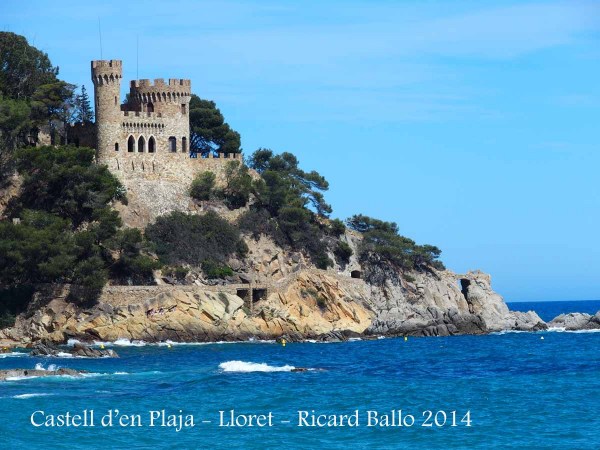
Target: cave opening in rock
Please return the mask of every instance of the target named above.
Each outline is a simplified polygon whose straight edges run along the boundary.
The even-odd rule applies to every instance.
[[[267,290],[265,289],[253,289],[252,296],[252,300],[253,302],[257,302],[261,300],[266,299],[267,295]]]
[[[362,274],[361,275],[361,271],[357,270],[353,270],[352,272],[351,270],[351,278],[353,278],[360,279]]]
[[[249,289],[237,289],[236,294],[239,297],[244,300],[244,301],[249,300]]]
[[[460,279],[460,285],[461,291],[465,299],[467,299],[468,289],[470,285],[471,281],[467,279]]]

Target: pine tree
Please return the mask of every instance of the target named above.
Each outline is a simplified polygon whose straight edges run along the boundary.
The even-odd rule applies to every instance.
[[[85,86],[81,86],[81,93],[76,96],[75,101],[75,117],[76,121],[85,123],[88,122],[92,122],[93,114],[91,106],[89,97],[85,88]]]

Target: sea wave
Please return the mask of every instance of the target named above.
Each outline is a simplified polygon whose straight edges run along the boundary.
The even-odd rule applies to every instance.
[[[57,365],[53,364],[49,364],[47,368],[44,367],[42,363],[37,363],[34,368],[36,369],[34,370],[45,371],[54,371],[58,370],[59,367]]]
[[[518,330],[501,330],[503,331],[492,332],[488,334],[493,335],[498,335],[515,334],[532,333],[528,331]]]
[[[27,356],[28,354],[29,353],[15,352],[11,352],[9,353],[0,353],[0,360],[1,358],[18,357]]]
[[[600,329],[594,329],[574,330],[568,330],[564,327],[552,327],[548,328],[547,332],[555,332],[576,333],[596,333],[600,332]]]
[[[148,342],[141,340],[132,340],[124,338],[120,338],[114,341],[93,341],[93,343],[83,342],[76,339],[69,339],[67,342],[68,345],[82,344],[97,347],[134,347],[157,346],[161,347],[182,346],[196,346],[211,345],[234,344],[246,343],[267,344],[273,344],[277,342],[274,340],[260,340],[250,339],[246,341],[225,341],[203,342],[177,342],[169,340],[158,342]]]
[[[229,361],[219,364],[219,368],[224,372],[290,372],[296,368],[290,365],[280,366],[271,366],[265,363],[257,363],[241,361],[237,360],[232,360],[234,361]]]
[[[17,399],[27,399],[37,397],[51,396],[55,394],[47,393],[29,393],[27,394],[21,394],[13,396],[12,398]]]

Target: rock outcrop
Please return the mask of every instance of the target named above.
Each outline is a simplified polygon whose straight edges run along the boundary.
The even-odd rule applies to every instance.
[[[30,369],[16,369],[0,370],[0,381],[9,381],[12,379],[16,379],[40,377],[59,376],[67,376],[82,377],[87,371],[76,370],[65,368],[60,368],[56,370]]]
[[[118,357],[117,353],[111,349],[98,349],[89,347],[83,344],[77,343],[70,349],[61,349],[52,342],[47,340],[42,340],[42,341],[34,343],[31,348],[30,356],[61,356],[70,355],[78,357],[96,358],[107,357]]]
[[[563,328],[567,331],[590,330],[600,329],[600,310],[594,315],[583,313],[574,313],[562,314],[556,317],[546,325],[552,328]]]

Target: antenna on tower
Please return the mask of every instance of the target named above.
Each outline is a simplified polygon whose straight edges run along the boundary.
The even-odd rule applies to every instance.
[[[100,19],[98,16],[99,33],[100,51],[100,57],[101,61],[103,57],[102,47],[102,43],[101,26]]]

